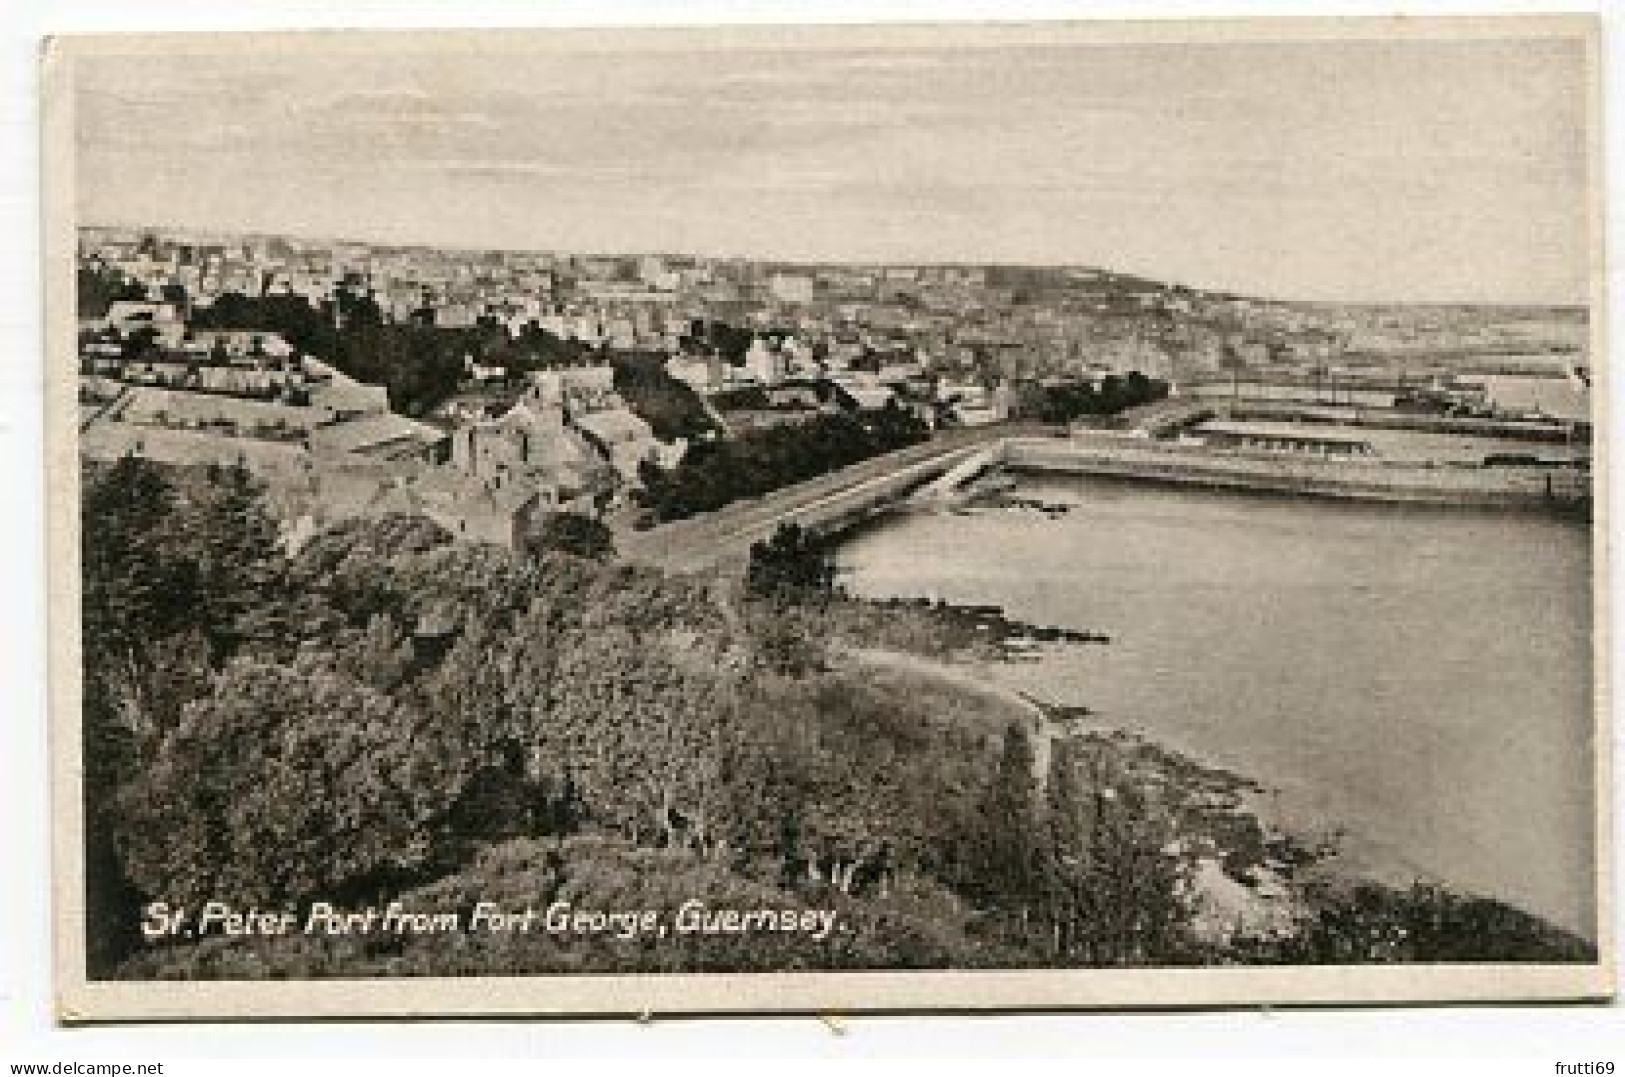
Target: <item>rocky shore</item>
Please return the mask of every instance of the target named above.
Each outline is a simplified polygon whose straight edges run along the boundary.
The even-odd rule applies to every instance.
[[[1036,659],[1044,648],[1059,646],[1106,645],[1111,638],[1103,633],[1060,626],[1032,624],[1010,617],[997,605],[951,604],[940,599],[914,598],[864,599],[842,596],[809,615],[818,621],[823,638],[848,641],[861,646],[878,646],[941,659],[973,659],[989,661],[1028,661]]]
[[[868,649],[846,651],[842,657],[868,671],[918,680],[922,688],[980,699],[983,722],[1024,722],[1034,734],[1036,774],[1043,775],[1058,740],[1070,740],[1101,774],[1113,775],[1115,784],[1099,795],[1132,798],[1138,813],[1170,836],[1163,851],[1179,863],[1192,936],[1216,964],[1353,963],[1404,961],[1594,961],[1594,943],[1492,897],[1456,892],[1346,830],[1338,822],[1285,808],[1278,792],[1257,778],[1207,763],[1137,732],[1105,726],[1088,706],[1045,701],[977,674],[977,663]]]

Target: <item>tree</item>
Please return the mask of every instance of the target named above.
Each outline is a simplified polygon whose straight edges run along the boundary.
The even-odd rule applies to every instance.
[[[206,676],[206,652],[193,654],[184,644],[197,639],[208,623],[197,616],[199,589],[197,565],[177,546],[178,494],[157,464],[128,456],[108,467],[87,473],[81,511],[81,612],[87,682],[86,722],[106,722],[110,728],[87,730],[87,744],[112,745],[128,738],[136,747],[139,759],[188,699],[186,689]],[[86,761],[91,775],[100,780],[117,780],[128,763],[92,758]],[[158,661],[159,652],[165,652],[169,661]]]
[[[126,336],[121,345],[121,358],[126,361],[142,360],[154,354],[157,350],[158,331],[151,326],[143,326],[132,331]]]
[[[981,900],[1004,916],[1016,915],[1025,929],[1030,904],[1037,895],[1036,876],[1034,753],[1030,735],[1021,723],[1010,723],[1005,729],[997,762],[981,799],[981,845],[976,860],[980,875],[975,885]]]
[[[635,413],[648,422],[655,436],[664,441],[683,439],[697,441],[714,432],[715,425],[703,403],[692,388],[666,371],[664,355],[650,353],[631,353],[616,356],[612,361],[615,388]]]
[[[184,701],[197,684],[166,690],[156,671],[180,672],[174,665],[157,661],[151,631],[174,632],[179,628],[180,607],[168,604],[175,580],[171,565],[146,554],[170,508],[174,492],[154,464],[127,457],[106,468],[88,470],[83,481],[81,545],[81,609],[84,683],[81,717],[82,788],[85,846],[84,897],[87,972],[101,977],[138,944],[132,913],[141,899],[126,875],[115,841],[116,795],[152,755],[161,728],[160,716]],[[187,664],[185,671],[203,681],[207,671]]]
[[[746,577],[747,591],[754,596],[796,602],[827,599],[833,592],[836,572],[827,544],[815,534],[794,523],[781,523],[770,540],[752,543]]]
[[[126,797],[121,838],[130,874],[145,893],[188,904],[208,899],[249,904],[365,896],[410,877],[428,864],[435,849],[436,821],[455,801],[478,765],[477,749],[439,718],[428,720],[321,662],[303,661],[290,669],[241,659],[228,667],[209,696],[190,706],[148,769],[134,781]]]
[[[1068,934],[1071,944],[1069,963],[1092,965],[1136,965],[1177,960],[1186,947],[1185,928],[1188,922],[1182,864],[1166,850],[1173,836],[1170,821],[1148,802],[1142,785],[1107,748],[1096,746],[1078,756],[1088,833],[1082,869],[1069,883],[1076,905]]]
[[[89,781],[105,792],[127,777],[127,768],[149,758],[187,704],[207,690],[209,674],[248,640],[285,634],[274,585],[281,568],[274,524],[260,506],[260,488],[243,468],[211,468],[179,485],[162,465],[129,457],[87,471],[82,506],[81,553],[82,615],[87,699],[87,744],[97,747],[87,760]],[[117,754],[122,743],[132,751],[121,763]]]
[[[555,512],[546,516],[533,534],[527,537],[525,544],[526,552],[532,556],[539,556],[548,552],[560,552],[583,558],[602,561],[613,557],[615,550],[612,532],[604,523],[591,517],[571,512]]]
[[[93,969],[104,969],[134,945],[131,911],[140,899],[114,841],[122,827],[123,794],[157,757],[188,706],[210,693],[213,662],[232,649],[240,637],[239,622],[266,597],[255,581],[271,553],[269,524],[258,509],[257,491],[236,468],[180,483],[163,466],[131,457],[86,469],[82,502],[81,555],[84,698],[82,710],[86,860],[87,955]]]
[[[163,301],[181,309],[185,308],[188,302],[188,293],[183,284],[171,282],[161,286],[161,297]]]
[[[197,609],[193,612],[213,648],[214,659],[221,662],[249,638],[264,638],[263,615],[272,604],[270,592],[278,572],[277,524],[263,508],[263,486],[244,466],[210,467],[204,494],[196,499],[193,512],[181,517],[180,526],[190,542],[182,551],[195,564],[198,582]]]
[[[821,415],[806,422],[747,431],[735,437],[695,444],[676,467],[660,476],[644,496],[643,503],[664,519],[676,519],[719,508],[739,498],[754,496],[928,439],[930,428],[906,410],[894,408],[862,416],[850,414]]]
[[[1288,939],[1248,943],[1242,954],[1246,959],[1272,963],[1331,964],[1485,962],[1551,963],[1596,961],[1596,945],[1536,917],[1493,899],[1457,894],[1438,886],[1418,882],[1406,891],[1366,881],[1346,892],[1316,893],[1314,913],[1299,933]]]
[[[1080,786],[1079,755],[1076,743],[1069,738],[1057,738],[1052,744],[1049,769],[1045,785],[1042,867],[1051,931],[1050,949],[1057,957],[1072,951],[1087,904],[1082,889],[1092,867],[1090,837],[1093,828],[1092,803]]]
[[[76,274],[77,315],[81,318],[102,318],[106,316],[113,302],[122,300],[139,301],[146,299],[146,291],[138,284],[126,280],[118,270],[101,266],[88,267],[81,265]]]

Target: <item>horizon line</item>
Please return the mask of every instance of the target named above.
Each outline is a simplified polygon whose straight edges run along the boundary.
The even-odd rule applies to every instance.
[[[1561,301],[1506,299],[1312,299],[1263,294],[1227,287],[1202,285],[1150,275],[1149,271],[1119,269],[1088,262],[1035,261],[994,258],[984,260],[791,258],[777,255],[703,252],[692,250],[622,249],[604,248],[593,250],[539,247],[445,244],[424,240],[387,240],[312,234],[296,231],[232,228],[198,225],[110,222],[74,222],[75,232],[87,229],[219,233],[242,237],[260,237],[316,243],[366,246],[379,248],[468,253],[545,254],[579,258],[665,257],[800,266],[812,268],[1003,268],[1049,270],[1086,270],[1137,279],[1168,288],[1180,288],[1220,298],[1250,300],[1294,306],[1522,308],[1592,311],[1591,298]]]

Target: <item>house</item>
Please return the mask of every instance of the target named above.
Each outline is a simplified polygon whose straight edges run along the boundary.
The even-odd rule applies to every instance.
[[[347,460],[319,464],[312,481],[311,514],[324,524],[351,518],[414,515],[430,519],[460,539],[518,549],[551,507],[543,491],[508,483],[486,482],[449,468],[428,466],[418,461]]]
[[[745,371],[759,384],[769,386],[777,384],[784,379],[787,373],[787,365],[785,357],[779,349],[773,346],[764,337],[755,337],[752,342],[744,358]]]
[[[476,361],[472,355],[464,354],[464,366],[465,374],[471,382],[478,384],[486,384],[505,380],[508,375],[507,369],[499,366],[486,366]]]
[[[796,410],[818,410],[823,402],[817,383],[808,381],[785,382],[762,391],[769,405],[773,409]]]
[[[666,446],[655,437],[649,424],[628,409],[616,408],[587,413],[574,418],[574,425],[593,441],[615,469],[622,483],[629,486],[638,485],[641,464],[648,462],[667,467],[674,466],[687,447],[681,442],[673,447]]]
[[[188,331],[184,347],[189,352],[202,355],[222,354],[233,360],[254,357],[284,359],[295,355],[295,350],[279,333],[248,329],[194,329]]]
[[[616,470],[589,439],[566,421],[563,407],[540,404],[528,397],[521,399],[498,419],[473,422],[456,430],[451,437],[450,467],[476,479],[501,485],[519,485],[545,492],[545,501],[560,503],[607,493],[614,485]]]
[[[105,322],[106,326],[125,337],[144,330],[152,333],[155,344],[164,349],[176,349],[182,346],[186,331],[184,322],[173,305],[160,302],[128,301],[115,301],[110,306]]]
[[[182,320],[178,311],[172,304],[160,302],[117,300],[111,303],[104,322],[106,326],[126,334],[142,327],[159,327],[181,324]]]
[[[190,383],[192,387],[208,392],[264,398],[269,398],[303,385],[303,378],[297,371],[255,366],[215,365],[197,365],[190,372]]]
[[[622,402],[614,386],[614,373],[612,368],[606,365],[538,371],[532,374],[530,388],[526,395],[528,400],[545,408],[568,406],[573,411],[588,411],[620,406]]]

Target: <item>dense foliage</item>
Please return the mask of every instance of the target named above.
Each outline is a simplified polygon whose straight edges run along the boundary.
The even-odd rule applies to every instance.
[[[714,432],[715,424],[692,388],[666,373],[663,355],[633,352],[606,352],[578,340],[560,338],[531,322],[518,327],[517,333],[489,318],[471,327],[440,326],[427,317],[400,322],[387,320],[373,299],[352,290],[340,290],[334,299],[316,306],[301,296],[278,294],[251,296],[227,292],[194,313],[190,323],[197,328],[236,328],[278,333],[301,352],[329,362],[359,380],[387,387],[393,409],[412,415],[425,415],[454,395],[465,382],[468,361],[503,371],[512,380],[532,371],[609,361],[615,370],[615,388],[663,441],[700,439]],[[91,302],[99,298],[93,282],[81,282]]]
[[[786,661],[782,646],[804,596],[823,592],[816,549],[792,533],[763,546],[757,580],[743,592],[543,545],[524,553],[453,543],[438,525],[406,516],[351,523],[320,534],[288,557],[241,471],[179,471],[129,459],[85,473],[84,554],[86,893],[92,976],[292,976],[490,972],[1161,964],[1232,959],[1191,937],[1185,870],[1173,849],[1180,814],[1106,743],[1057,737],[1008,704],[903,677]],[[134,931],[147,900],[195,907],[208,900],[281,909],[391,902],[465,910],[476,900],[665,909],[694,895],[716,905],[837,909],[844,930],[831,935],[653,940],[456,935],[144,940]],[[1432,915],[1433,906],[1332,920],[1302,944],[1318,955],[1365,931]],[[1496,905],[1451,906],[1440,930],[1460,944],[1424,952],[1478,954],[1465,932],[1506,926]]]
[[[733,325],[724,321],[713,319],[694,319],[690,325],[690,332],[684,336],[682,343],[684,351],[693,354],[717,354],[727,363],[737,366],[742,363],[757,333],[752,329]]]
[[[836,572],[834,561],[826,543],[815,534],[793,523],[780,524],[771,539],[752,543],[745,579],[747,591],[758,598],[787,598],[792,601],[804,602],[810,597],[829,594],[833,591]]]
[[[78,317],[88,319],[105,317],[113,302],[122,300],[143,301],[148,297],[145,288],[127,280],[122,273],[112,268],[80,264],[76,274],[76,309]]]
[[[257,602],[269,586],[267,567],[275,556],[274,531],[260,509],[246,474],[237,470],[194,474],[177,483],[151,464],[129,459],[87,473],[82,505],[84,524],[81,532],[84,693],[82,717],[87,841],[86,880],[91,959],[127,944],[134,923],[128,918],[129,882],[112,843],[118,816],[108,794],[126,786],[166,742],[187,706],[209,691],[211,674],[225,658],[266,627]]]
[[[304,296],[284,294],[250,296],[226,292],[193,313],[189,325],[201,329],[247,329],[277,333],[302,353],[320,358],[361,381],[386,386],[393,409],[412,415],[424,415],[451,397],[464,381],[468,360],[520,374],[530,370],[576,365],[594,360],[595,350],[585,343],[559,338],[530,322],[516,333],[488,318],[473,326],[437,326],[429,314],[405,321],[389,321],[373,299],[353,289],[341,289],[333,299],[314,306]]]
[[[632,410],[649,423],[655,436],[668,443],[682,438],[692,442],[715,434],[716,425],[700,398],[690,386],[669,374],[665,367],[665,357],[656,353],[617,353],[612,360],[616,390]]]
[[[506,331],[487,332],[476,328],[445,328],[419,322],[396,323],[386,320],[377,304],[367,296],[341,290],[335,299],[316,306],[300,295],[272,294],[253,296],[227,292],[193,313],[189,324],[196,329],[247,329],[278,333],[300,352],[328,362],[361,381],[386,386],[393,409],[411,415],[424,415],[454,393],[464,375],[466,356],[481,361]]]
[[[1166,382],[1148,377],[1137,371],[1132,371],[1124,375],[1109,374],[1096,383],[1084,382],[1044,387],[1036,407],[1036,417],[1044,422],[1063,423],[1086,417],[1112,416],[1129,409],[1164,399],[1170,389]]]
[[[1406,890],[1366,882],[1343,891],[1320,894],[1312,917],[1292,938],[1243,945],[1243,956],[1254,961],[1297,964],[1377,964],[1398,963],[1591,961],[1595,956],[1594,947],[1546,922],[1503,903],[1486,898],[1456,894],[1438,886],[1419,883]]]
[[[802,423],[747,430],[732,438],[697,445],[670,471],[650,464],[641,470],[643,504],[660,520],[673,520],[712,510],[739,499],[757,496],[929,438],[929,428],[904,409],[890,407],[875,413],[821,415]]]
[[[1025,730],[983,726],[947,719],[931,697],[837,674],[776,674],[749,618],[729,617],[710,588],[641,569],[542,550],[519,557],[491,547],[449,545],[434,524],[400,518],[351,525],[318,537],[291,559],[280,554],[240,472],[182,476],[130,459],[86,476],[87,749],[94,834],[109,837],[107,876],[92,888],[93,927],[128,948],[134,898],[273,904],[384,899],[474,869],[503,841],[600,837],[610,845],[570,845],[579,858],[600,847],[619,872],[643,850],[663,850],[741,890],[861,904],[860,922],[901,923],[928,907],[913,960],[977,964],[1015,962],[1058,930],[1047,823]],[[885,933],[853,940],[846,956],[817,952],[796,959],[837,964],[893,954]],[[691,956],[695,967],[760,960],[724,949]],[[625,962],[690,960],[666,951]],[[1113,950],[1100,959],[1134,960],[1138,952]],[[1159,858],[1154,837],[1145,837],[1143,854]]]
[[[528,537],[525,549],[533,555],[543,556],[549,553],[563,553],[595,560],[602,560],[613,555],[615,547],[613,534],[605,524],[596,518],[572,512],[557,512],[547,515]]]

